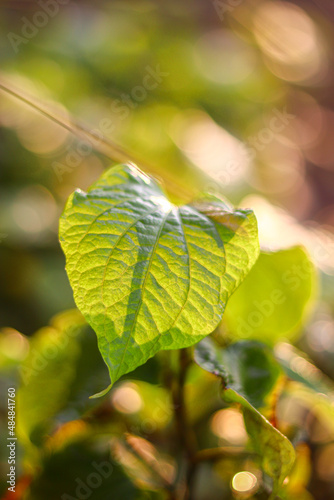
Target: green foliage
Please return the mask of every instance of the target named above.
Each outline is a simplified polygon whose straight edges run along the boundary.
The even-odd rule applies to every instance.
[[[314,266],[306,252],[300,247],[295,247],[275,252],[261,252],[258,260],[243,283],[230,300],[224,316],[228,328],[233,336],[237,338],[247,338],[258,339],[273,345],[281,338],[295,339],[300,332],[302,326],[306,320],[312,306],[316,290],[316,275]]]
[[[258,255],[257,223],[251,210],[234,210],[225,202],[214,197],[201,198],[188,205],[177,207],[169,202],[156,182],[131,165],[121,165],[110,169],[85,193],[77,191],[70,196],[60,222],[60,241],[66,257],[66,268],[78,307],[97,334],[99,348],[108,367],[112,384],[121,376],[144,363],[159,350],[183,348],[194,344],[212,332],[221,320],[227,300],[253,265]]]
[[[54,417],[66,408],[66,412],[61,420],[69,420],[77,417],[89,407],[87,401],[92,392],[100,390],[106,380],[106,370],[96,346],[96,339],[79,311],[73,310],[61,314],[55,317],[49,326],[42,329],[35,334],[30,342],[29,353],[21,367],[21,376],[22,382],[17,395],[17,401],[19,408],[17,416],[18,433],[28,448],[32,444],[38,447],[42,444],[43,436],[51,430]]]
[[[265,398],[273,388],[281,372],[280,368],[269,349],[261,343],[252,341],[242,341],[230,345],[225,349],[216,347],[211,339],[205,339],[196,346],[195,355],[195,359],[200,366],[211,373],[221,377],[226,383],[228,388],[233,390],[246,399],[256,408],[264,407],[266,404]]]
[[[3,50],[1,83],[23,92],[24,107],[1,93],[1,161],[0,273],[3,277],[0,306],[3,330],[0,334],[0,413],[4,418],[0,428],[2,443],[7,443],[7,388],[16,387],[16,494],[7,491],[8,455],[6,445],[0,451],[0,497],[27,500],[121,499],[174,500],[268,499],[272,476],[280,500],[312,500],[329,497],[333,491],[334,434],[333,345],[333,297],[331,168],[329,155],[330,127],[319,127],[334,94],[313,83],[328,64],[328,20],[287,2],[240,2],[235,13],[223,12],[231,1],[165,2],[140,1],[79,3],[73,24],[73,10],[50,0],[38,11],[15,9],[3,9]],[[209,196],[179,209],[170,204],[188,203],[204,187],[236,201],[253,199],[260,216],[263,242],[276,234],[275,247],[297,240],[306,244],[318,264],[322,288],[312,316],[316,287],[315,273],[307,255],[299,248],[263,254],[247,276],[258,252],[255,219],[250,211],[234,211],[227,203]],[[54,232],[56,219],[74,185],[85,190],[112,161],[130,161],[134,154],[146,172],[162,180],[170,198],[166,199],[157,184],[139,172],[121,167],[109,171],[86,194],[73,194],[61,223],[69,273],[76,300],[89,325],[78,311],[68,311],[49,321],[52,315],[73,307],[73,295],[64,270],[64,259]],[[311,58],[296,57],[284,45],[279,56],[267,37],[279,47],[283,29],[288,38],[300,23],[275,22],[277,12],[281,20],[299,20],[315,43]],[[203,339],[223,318],[214,335],[226,349],[218,348],[204,338],[198,345],[197,352],[209,372],[193,362],[193,349],[175,350]],[[105,256],[136,215],[145,217],[126,232],[114,251],[105,274],[105,289],[99,278]],[[158,239],[159,226],[170,207],[178,218],[187,219],[185,234],[168,218]],[[292,448],[279,431],[285,432],[295,445],[296,461],[283,490],[278,488],[292,461]],[[88,399],[110,383],[109,369],[113,381],[122,376],[102,399]],[[253,477],[255,486],[238,488],[234,480],[241,472],[241,478]],[[316,218],[306,226],[298,218],[311,206]],[[44,116],[27,106],[30,98],[44,108]],[[110,463],[112,474],[99,472],[95,466]],[[112,210],[91,226],[95,215],[111,206]],[[302,167],[311,158],[314,164],[311,175]],[[87,229],[87,234],[77,256],[74,249]],[[250,438],[247,442],[240,416],[242,411]],[[221,236],[222,247],[212,233],[211,228]],[[37,27],[47,15],[48,27]],[[119,187],[109,185],[118,175]],[[99,352],[98,341],[109,368]],[[268,345],[274,347],[276,363]],[[304,86],[310,80],[311,93]]]
[[[274,427],[257,411],[243,398],[234,392],[230,392],[223,395],[226,402],[233,402],[240,403],[242,407],[246,428],[255,450],[259,455],[262,468],[265,473],[273,479],[273,489],[270,498],[274,500],[280,491],[284,480],[289,473],[290,473],[295,460],[295,451],[290,441],[278,430]]]
[[[52,327],[45,327],[36,333],[31,342],[28,356],[21,368],[22,384],[18,393],[18,403],[19,407],[18,418],[18,430],[20,434],[38,445],[40,436],[45,434],[49,427],[50,418],[62,407],[66,398],[65,388],[69,386],[70,382],[75,376],[76,361],[79,354],[77,342],[65,343],[63,331]],[[78,328],[72,330],[74,336],[78,335]]]
[[[275,356],[289,379],[288,390],[290,394],[310,411],[312,411],[318,420],[324,423],[326,428],[330,435],[334,436],[334,385],[332,380],[328,377],[302,352],[293,346],[287,343],[280,343],[275,348]]]
[[[198,344],[195,353],[195,360],[202,368],[222,378],[223,386],[223,400],[228,403],[239,403],[241,406],[247,431],[252,441],[253,447],[259,456],[263,470],[273,479],[273,486],[272,499],[276,496],[285,478],[290,471],[294,462],[294,450],[289,440],[264,417],[256,408],[264,406],[266,397],[273,388],[279,374],[280,370],[268,348],[256,342],[240,342],[223,349],[215,345],[211,339],[205,339]]]

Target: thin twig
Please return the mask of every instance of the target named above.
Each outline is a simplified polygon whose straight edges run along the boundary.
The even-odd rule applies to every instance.
[[[194,458],[195,463],[201,463],[199,462],[209,461],[213,462],[219,460],[223,458],[237,458],[255,456],[256,454],[247,450],[241,450],[233,448],[225,447],[218,447],[216,448],[210,448],[201,450],[197,452]]]
[[[91,143],[94,149],[108,158],[113,161],[123,163],[132,162],[136,164],[148,173],[159,176],[162,175],[161,169],[145,162],[119,145],[107,138],[99,131],[98,135],[76,120],[71,116],[62,116],[59,111],[52,110],[49,104],[43,103],[35,97],[28,94],[20,89],[16,88],[12,83],[5,83],[1,74],[0,86],[0,90],[20,101],[54,122],[74,135],[87,142]],[[190,190],[178,183],[165,171],[163,171],[163,179],[167,189],[184,200],[188,200],[194,196],[194,192]]]

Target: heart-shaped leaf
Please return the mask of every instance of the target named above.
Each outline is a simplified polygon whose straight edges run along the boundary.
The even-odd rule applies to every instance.
[[[273,490],[270,498],[274,499],[278,493],[285,478],[289,473],[294,462],[295,456],[294,448],[288,439],[277,429],[256,409],[264,405],[265,399],[273,388],[280,373],[280,369],[268,347],[258,342],[250,341],[237,342],[224,349],[214,344],[211,338],[202,340],[196,347],[195,354],[195,361],[204,369],[222,378],[223,384],[223,399],[228,403],[239,403],[241,406],[247,431],[260,458],[262,467],[265,473],[273,479]]]
[[[108,367],[112,383],[144,362],[159,350],[183,348],[194,344],[213,331],[220,321],[228,298],[255,263],[259,250],[256,218],[251,210],[234,210],[225,202],[214,197],[197,200],[194,204],[178,207],[169,202],[156,182],[131,165],[120,165],[110,169],[85,193],[78,190],[70,196],[60,222],[60,241],[66,257],[66,268],[78,307],[97,334],[99,348]]]

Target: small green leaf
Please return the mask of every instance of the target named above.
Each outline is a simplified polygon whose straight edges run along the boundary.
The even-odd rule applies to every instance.
[[[294,247],[289,249],[275,252],[261,252],[259,259],[240,287],[233,296],[229,302],[225,312],[224,319],[228,329],[235,338],[242,338],[257,339],[272,345],[282,338],[296,339],[313,306],[316,290],[316,274],[314,266],[307,254],[301,247]]]
[[[224,397],[226,402],[236,402],[242,405],[243,412],[246,429],[252,441],[253,446],[260,458],[263,471],[273,479],[273,488],[270,498],[274,500],[281,490],[284,479],[290,473],[295,460],[295,451],[290,441],[283,434],[270,424],[261,413],[256,410],[243,398],[234,393]]]
[[[231,389],[239,394],[246,399],[256,408],[264,407],[266,403],[265,398],[273,388],[281,372],[280,368],[273,355],[267,347],[259,342],[251,341],[243,341],[232,344],[225,349],[216,347],[211,339],[205,339],[196,346],[195,355],[195,361],[205,370],[222,378],[226,384],[226,388]]]
[[[70,196],[60,222],[60,241],[66,257],[66,268],[78,307],[97,334],[99,348],[108,367],[112,384],[122,375],[131,371],[162,349],[176,349],[193,345],[213,331],[220,321],[228,298],[250,270],[258,255],[257,223],[251,210],[234,210],[223,201],[212,197],[179,208],[169,202],[156,182],[131,165],[121,165],[110,169],[85,193],[77,191]]]
[[[262,467],[265,473],[273,479],[273,486],[272,499],[277,494],[285,478],[289,473],[294,462],[295,453],[292,445],[288,439],[280,432],[256,409],[264,405],[265,398],[274,386],[280,373],[280,369],[268,348],[257,342],[240,342],[231,345],[225,350],[215,345],[211,339],[204,339],[195,348],[195,361],[204,369],[222,378],[223,384],[223,399],[228,403],[239,403],[242,409],[246,428],[254,447],[260,458]]]

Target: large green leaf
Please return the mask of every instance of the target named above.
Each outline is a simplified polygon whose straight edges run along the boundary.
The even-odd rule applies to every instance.
[[[77,191],[70,196],[60,222],[60,241],[66,257],[66,267],[77,305],[97,334],[99,348],[108,367],[112,383],[144,362],[161,349],[175,349],[189,346],[197,342],[213,331],[220,321],[228,298],[251,268],[258,255],[257,223],[251,210],[234,210],[225,202],[213,197],[199,200],[191,205],[177,207],[169,202],[156,182],[131,165],[121,165],[110,169],[85,193]]]
[[[280,370],[272,354],[267,347],[257,342],[244,341],[233,344],[225,349],[216,346],[210,338],[202,340],[196,347],[195,354],[195,361],[204,369],[222,378],[223,386],[223,399],[228,403],[239,403],[242,409],[246,428],[255,449],[259,455],[264,472],[273,479],[273,486],[272,499],[278,493],[285,478],[289,473],[294,462],[295,453],[292,445],[289,440],[264,417],[257,409],[265,404],[265,398],[273,388],[280,373]]]
[[[229,302],[224,317],[225,322],[233,337],[240,338],[258,339],[272,345],[282,338],[295,339],[301,330],[301,327],[308,317],[313,303],[316,290],[316,274],[314,266],[307,254],[301,247],[294,247],[289,249],[275,252],[261,252],[259,258],[254,267]]]

